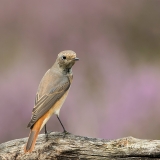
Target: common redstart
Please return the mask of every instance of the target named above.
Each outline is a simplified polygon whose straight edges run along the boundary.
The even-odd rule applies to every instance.
[[[59,113],[62,106],[68,94],[72,81],[73,77],[72,68],[72,66],[76,63],[74,62],[79,60],[76,56],[75,52],[70,50],[66,50],[59,53],[55,63],[54,64],[45,74],[40,82],[36,96],[35,103],[34,107],[32,111],[32,116],[30,121],[27,127],[30,128],[30,132],[27,144],[25,145],[24,152],[32,152],[34,148],[37,137],[40,131],[43,127],[45,124],[45,133],[47,134],[46,124],[49,119],[52,115],[52,114],[56,114],[59,121],[63,128],[64,132],[66,132],[66,131],[59,117]]]

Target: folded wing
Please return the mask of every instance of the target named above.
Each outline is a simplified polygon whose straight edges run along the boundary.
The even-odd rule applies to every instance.
[[[70,86],[70,82],[68,78],[67,79],[64,83],[64,80],[63,83],[58,83],[61,85],[58,85],[54,88],[51,89],[49,93],[44,95],[39,99],[37,97],[39,97],[37,92],[37,94],[35,104],[35,107],[33,108],[31,120],[28,125],[27,127],[28,127],[32,128],[35,123],[39,118],[43,116],[46,112],[50,110],[53,105],[62,97],[69,88]]]

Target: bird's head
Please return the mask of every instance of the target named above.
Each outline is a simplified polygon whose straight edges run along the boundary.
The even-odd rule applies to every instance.
[[[70,50],[66,50],[64,51],[63,51],[59,53],[57,58],[57,62],[59,65],[59,67],[65,70],[70,70],[75,63],[75,61],[77,61],[80,59],[76,57],[76,53],[74,51]]]

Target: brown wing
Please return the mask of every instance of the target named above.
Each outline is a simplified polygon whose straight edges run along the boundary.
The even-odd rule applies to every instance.
[[[47,111],[51,109],[51,108],[57,101],[58,100],[62,97],[69,88],[70,86],[70,82],[68,78],[66,76],[65,82],[64,79],[62,84],[62,82],[54,88],[52,89],[51,90],[48,94],[46,94],[43,96],[38,100],[37,99],[38,95],[36,96],[35,107],[33,108],[31,120],[28,125],[27,127],[33,128],[32,127],[39,118],[44,115]]]

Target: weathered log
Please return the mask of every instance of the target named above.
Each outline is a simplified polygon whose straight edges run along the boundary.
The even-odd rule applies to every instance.
[[[128,160],[144,160],[155,159],[160,158],[160,140],[145,140],[137,139],[132,137],[128,137],[115,140],[109,140],[92,138],[77,136],[70,134],[58,133],[52,132],[47,136],[43,134],[40,134],[37,140],[35,150],[31,153],[24,154],[23,148],[26,143],[27,138],[13,140],[5,143],[0,144],[0,160],[52,160],[76,160],[80,159],[85,160],[85,159],[96,160],[108,160],[106,159],[113,160],[119,159]]]

